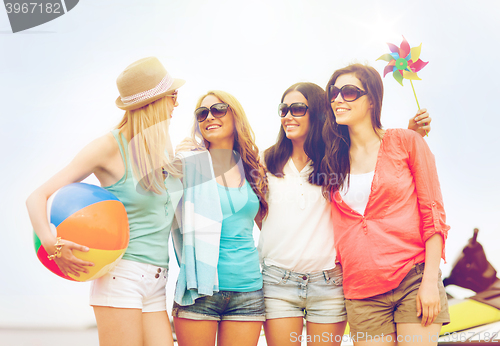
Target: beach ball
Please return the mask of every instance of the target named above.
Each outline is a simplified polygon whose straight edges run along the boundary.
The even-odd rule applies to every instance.
[[[124,254],[129,242],[129,227],[127,215],[124,205],[111,193],[100,187],[83,183],[74,183],[63,187],[55,192],[47,201],[47,215],[52,233],[57,237],[77,243],[89,247],[89,252],[73,251],[74,255],[83,260],[93,262],[94,266],[86,267],[90,273],[81,272],[79,277],[69,274],[69,276],[64,275],[55,262],[48,259],[48,255],[36,234],[34,234],[35,249],[38,258],[44,266],[57,275],[72,281],[89,281],[102,276],[114,267]]]

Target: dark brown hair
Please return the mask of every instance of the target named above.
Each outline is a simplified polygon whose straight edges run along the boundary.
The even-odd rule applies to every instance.
[[[337,124],[332,108],[328,107],[329,108],[322,134],[326,147],[325,154],[321,166],[322,171],[325,175],[323,187],[323,194],[328,200],[331,193],[339,190],[350,172],[350,161],[349,157],[350,139],[347,125],[341,125]],[[381,121],[381,111],[383,96],[383,83],[379,73],[373,67],[355,63],[335,71],[326,86],[327,91],[331,85],[334,85],[338,77],[345,74],[353,74],[362,84],[363,90],[367,91],[367,96],[372,105],[371,114],[372,125],[375,132],[382,128]]]

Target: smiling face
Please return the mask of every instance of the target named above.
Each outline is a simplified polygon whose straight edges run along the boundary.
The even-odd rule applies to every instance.
[[[368,122],[371,124],[371,113],[372,105],[367,95],[362,96],[356,100],[351,102],[346,102],[341,95],[340,92],[331,106],[336,118],[336,122],[341,125],[353,126],[361,123]],[[334,85],[339,89],[346,85],[352,85],[356,86],[362,90],[365,90],[360,80],[354,76],[355,75],[350,73],[341,75],[337,78]]]
[[[286,135],[292,142],[297,141],[303,142],[306,138],[309,130],[309,110],[307,110],[304,116],[300,117],[296,117],[292,116],[290,110],[285,117],[281,118],[281,122]],[[308,105],[308,101],[303,94],[296,90],[289,92],[284,98],[282,102],[289,106],[294,103],[303,103]]]
[[[229,142],[234,143],[234,117],[231,108],[228,108],[226,115],[220,118],[215,118],[210,112],[205,120],[199,123],[200,131],[204,139],[210,143],[210,147],[218,146],[225,142]],[[213,95],[208,95],[202,100],[200,107],[205,107],[209,109],[213,105],[217,103],[221,103],[223,102]]]

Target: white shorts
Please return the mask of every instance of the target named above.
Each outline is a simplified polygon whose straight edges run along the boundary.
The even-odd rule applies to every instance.
[[[127,308],[140,309],[144,312],[151,312],[166,311],[166,295],[167,269],[149,264],[141,263],[122,259],[112,270],[105,275],[93,281],[90,293],[90,305],[95,306],[103,306],[119,308]]]

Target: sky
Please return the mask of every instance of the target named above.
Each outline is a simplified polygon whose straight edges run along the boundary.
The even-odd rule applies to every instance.
[[[283,92],[295,82],[309,81],[324,87],[333,72],[353,62],[368,63],[382,73],[386,63],[375,59],[389,51],[387,41],[399,46],[404,35],[412,48],[422,43],[421,59],[430,63],[418,74],[422,80],[413,82],[420,105],[428,109],[432,118],[432,131],[426,139],[435,156],[450,230],[446,247],[447,263],[441,265],[445,277],[476,226],[480,229],[479,239],[493,265],[500,269],[500,222],[497,215],[500,209],[500,186],[498,182],[500,137],[499,87],[500,71],[494,60],[500,53],[500,2],[495,0],[413,1],[261,0],[243,1],[85,0],[65,15],[37,27],[13,34],[4,7],[0,8],[0,133],[2,197],[0,201],[1,239],[2,244],[0,274],[0,327],[32,327],[79,328],[94,325],[92,309],[88,305],[89,283],[70,282],[53,275],[40,264],[35,255],[32,228],[24,204],[29,194],[68,163],[89,142],[114,128],[124,113],[113,104],[117,96],[116,78],[127,65],[143,57],[157,56],[173,77],[185,79],[186,83],[179,91],[179,105],[174,111],[170,131],[174,146],[190,133],[196,100],[208,90],[219,89],[232,93],[243,105],[256,136],[257,144],[262,151],[274,143],[280,126],[277,108]],[[389,74],[384,80],[385,95],[382,110],[382,123],[385,128],[407,127],[409,118],[418,111],[409,81],[402,87]],[[168,292],[170,306],[177,273],[175,258],[171,252]],[[99,184],[93,176],[87,182]]]

